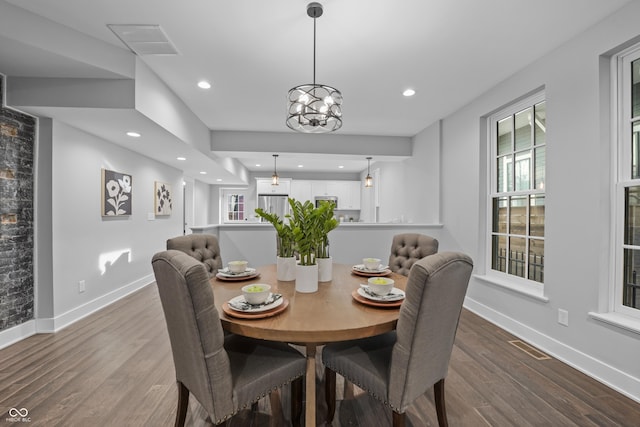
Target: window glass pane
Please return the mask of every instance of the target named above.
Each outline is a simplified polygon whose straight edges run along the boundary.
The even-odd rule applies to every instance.
[[[632,132],[632,178],[636,179],[640,177],[640,122],[633,123]]]
[[[526,235],[527,214],[527,196],[515,196],[510,198],[510,219],[509,234]]]
[[[632,93],[632,117],[640,117],[640,58],[632,62],[632,85],[631,89]]]
[[[529,265],[528,278],[537,282],[543,283],[544,273],[544,240],[536,239],[529,239]]]
[[[520,238],[511,237],[509,240],[509,269],[508,273],[517,276],[521,277],[525,277],[525,262],[526,240],[525,238]]]
[[[515,190],[517,191],[526,190],[530,189],[530,180],[531,158],[531,151],[527,149],[527,151],[516,153],[515,172]]]
[[[493,198],[493,232],[507,233],[507,215],[508,199],[505,197],[498,198]]]
[[[227,202],[226,204],[227,210],[226,218],[230,221],[237,221],[244,220],[244,194],[227,194],[226,198]]]
[[[518,276],[524,279],[543,283],[543,266],[545,226],[545,200],[546,132],[546,105],[544,101],[537,102],[532,100],[524,109],[521,103],[493,119],[489,127],[497,131],[492,136],[491,144],[494,148],[491,171],[494,182],[491,196],[491,230],[488,235],[491,240],[491,268],[497,271]],[[540,93],[534,99],[540,100]]]
[[[624,275],[622,305],[635,308],[640,308],[640,285],[638,285],[638,276],[640,265],[640,250],[626,249],[624,251]]]
[[[544,190],[545,174],[546,146],[535,148],[534,153],[535,158],[534,161],[534,169],[535,189]]]
[[[506,273],[506,236],[493,236],[492,241],[492,269]]]
[[[500,155],[511,152],[512,150],[512,121],[511,116],[498,122],[498,133],[497,150],[497,154]]]
[[[244,195],[237,195],[238,207],[237,205],[238,215],[238,220],[244,220]]]
[[[628,245],[640,246],[640,186],[631,187],[625,188],[625,230],[624,243]]]
[[[531,195],[530,198],[529,223],[529,236],[544,237],[545,209],[545,196],[541,195]]]
[[[546,102],[542,102],[534,106],[535,112],[534,116],[535,118],[534,122],[535,124],[535,145],[539,145],[546,144]]]
[[[497,192],[513,191],[513,155],[509,155],[505,156],[497,158]]]
[[[528,108],[520,112],[515,115],[515,151],[530,148],[532,144],[532,134],[531,130],[532,112],[532,108]]]

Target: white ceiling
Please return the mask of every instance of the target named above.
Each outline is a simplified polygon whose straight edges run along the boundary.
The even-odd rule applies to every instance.
[[[490,88],[630,1],[626,0],[400,0],[324,0],[324,15],[317,20],[317,82],[334,86],[343,93],[343,126],[337,133],[344,135],[373,135],[411,137],[435,121],[447,116]],[[33,18],[35,14],[79,32],[73,39],[74,44],[85,35],[108,47],[129,51],[109,29],[108,24],[159,24],[180,54],[173,56],[144,56],[140,57],[211,131],[293,132],[285,126],[286,94],[291,87],[313,81],[313,20],[306,15],[307,0],[168,1],[88,0],[0,0],[0,8],[20,12],[24,18],[20,31],[0,31],[0,72],[8,76],[124,78],[118,71],[97,63],[100,52],[75,53],[67,56],[57,55],[51,44],[68,45],[72,40],[51,40],[44,35],[43,22]],[[301,154],[295,145],[279,151],[278,171],[300,171],[298,163],[308,171],[334,171],[340,163],[348,173],[366,169],[366,148],[349,155],[328,152],[324,155]],[[79,114],[62,114],[56,108],[43,111],[100,136],[113,135],[114,126],[123,121],[122,113],[84,120],[84,125],[72,122]],[[253,152],[246,148],[221,154],[238,158],[249,171],[271,170],[274,161],[268,147]],[[210,81],[214,87],[205,92],[195,85],[201,78]],[[415,88],[416,96],[407,99],[401,95],[405,88]],[[157,159],[157,149],[147,152],[143,143],[137,150]],[[143,118],[130,114],[131,126]]]

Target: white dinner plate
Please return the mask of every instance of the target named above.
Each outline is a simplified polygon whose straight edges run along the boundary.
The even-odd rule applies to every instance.
[[[357,289],[358,294],[363,297],[370,300],[380,302],[393,302],[401,300],[405,298],[405,293],[403,290],[393,287],[389,294],[383,296],[371,295],[363,288],[368,286],[366,285],[361,285],[361,287]]]
[[[249,268],[248,266],[244,272],[238,273],[232,273],[227,267],[218,270],[218,273],[223,276],[228,277],[241,277],[250,276],[254,274],[255,274],[256,270],[255,268]]]
[[[278,298],[277,300],[270,303],[269,304],[252,306],[246,309],[239,309],[235,307],[235,304],[246,304],[246,301],[243,295],[238,295],[240,296],[235,297],[228,301],[229,308],[235,311],[246,313],[257,313],[270,310],[279,306],[283,303],[284,299],[283,297]],[[267,301],[272,298],[272,294],[270,294]]]
[[[353,269],[363,272],[370,273],[381,273],[387,270],[388,266],[380,264],[378,268],[376,269],[368,269],[363,265],[365,264],[358,264],[353,266]]]

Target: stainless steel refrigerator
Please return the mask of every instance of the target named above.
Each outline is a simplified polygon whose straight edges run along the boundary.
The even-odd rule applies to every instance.
[[[288,195],[274,195],[270,194],[268,195],[258,195],[258,207],[263,209],[264,211],[277,214],[280,218],[284,218],[285,215],[289,213]],[[261,221],[265,221],[263,218]]]

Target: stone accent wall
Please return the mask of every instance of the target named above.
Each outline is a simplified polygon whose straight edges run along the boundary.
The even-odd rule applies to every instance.
[[[34,202],[34,149],[36,120],[32,117],[7,108],[2,104],[0,108],[0,331],[18,325],[34,318],[34,268],[33,264],[34,242]],[[0,100],[2,100],[5,82],[0,74]]]

